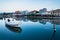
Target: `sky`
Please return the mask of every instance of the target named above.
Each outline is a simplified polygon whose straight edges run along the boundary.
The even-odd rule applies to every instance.
[[[47,8],[47,10],[58,9],[60,9],[60,0],[0,0],[0,12],[12,12],[20,10],[19,11],[27,10],[31,11],[32,10],[39,10],[43,8]]]

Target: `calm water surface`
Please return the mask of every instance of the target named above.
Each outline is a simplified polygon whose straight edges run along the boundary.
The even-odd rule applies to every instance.
[[[21,24],[20,24],[20,29],[19,29],[20,31],[17,30],[16,32],[13,28],[7,27],[5,26],[5,21],[3,19],[0,19],[0,40],[60,40],[60,20],[49,20],[49,19],[25,19],[25,18],[24,19],[20,19],[19,21],[21,21]],[[54,30],[56,26],[56,32]],[[17,21],[18,21],[18,20]],[[17,29],[18,29],[18,28]]]

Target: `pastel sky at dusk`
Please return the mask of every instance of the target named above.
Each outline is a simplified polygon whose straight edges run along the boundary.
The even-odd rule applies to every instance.
[[[30,10],[28,11],[33,10],[38,10],[43,8],[47,8],[49,10],[56,9],[60,9],[60,0],[0,0],[0,12],[13,12],[19,10]]]

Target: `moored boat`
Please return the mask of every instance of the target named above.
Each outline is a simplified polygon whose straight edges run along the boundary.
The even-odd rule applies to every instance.
[[[20,23],[22,22],[18,21],[14,20],[16,19],[10,18],[6,18],[5,21],[5,25],[7,25],[13,27],[20,27]]]

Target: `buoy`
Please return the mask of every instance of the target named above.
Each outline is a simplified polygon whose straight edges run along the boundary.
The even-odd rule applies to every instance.
[[[54,32],[56,32],[56,29],[54,29]]]

